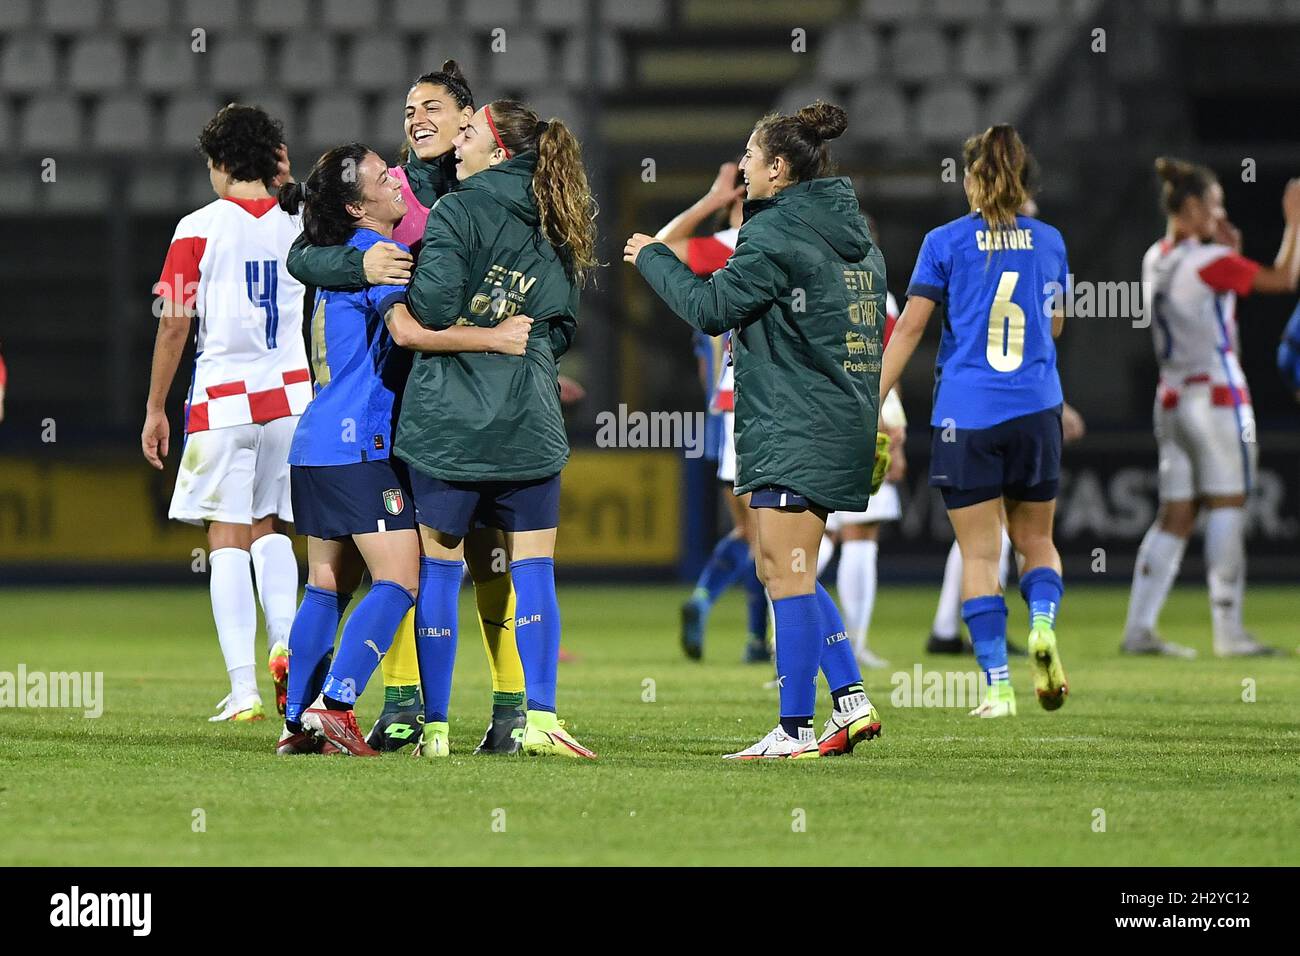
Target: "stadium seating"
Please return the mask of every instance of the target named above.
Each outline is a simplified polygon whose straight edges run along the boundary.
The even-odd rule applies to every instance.
[[[160,30],[170,23],[172,12],[172,4],[167,0],[113,0],[110,22],[112,28],[126,35],[141,35]]]
[[[819,40],[816,56],[816,72],[818,77],[832,84],[850,84],[878,74],[881,70],[883,63],[882,51],[878,36],[869,26],[860,22],[850,22],[839,28],[828,32]]]
[[[313,99],[306,111],[301,140],[316,153],[338,143],[342,139],[362,139],[369,124],[366,118],[366,109],[361,97],[322,92]]]
[[[234,35],[220,35],[211,39],[208,44],[209,81],[216,91],[264,87],[268,85],[269,71],[264,41],[259,38]]]
[[[128,153],[138,151],[140,142],[153,141],[152,117],[148,104],[136,94],[119,94],[100,101],[94,115],[91,140],[94,149],[112,153]]]
[[[339,70],[335,40],[327,34],[311,33],[297,33],[285,38],[280,57],[280,85],[286,91],[292,93],[314,93],[319,91],[337,89]]]
[[[55,48],[51,38],[37,33],[15,35],[7,39],[0,60],[0,88],[8,92],[30,92],[47,89],[54,85],[56,77]]]
[[[948,42],[942,32],[931,26],[916,24],[899,28],[891,45],[892,72],[900,79],[906,81],[926,81],[945,75],[949,72],[949,57]]]
[[[141,88],[151,92],[166,93],[192,89],[197,83],[199,55],[192,51],[188,34],[177,31],[154,36],[145,41],[139,67],[138,81]]]
[[[561,52],[561,63],[565,84],[572,89],[579,89],[587,84],[590,73],[588,65],[588,47],[586,37],[576,33],[567,38]],[[618,89],[624,84],[627,71],[627,65],[622,46],[615,37],[604,35],[599,38],[600,73],[599,86],[606,91]]]
[[[341,33],[354,34],[364,33],[382,28],[379,0],[323,0],[318,5],[320,12],[319,24],[332,31]]]
[[[384,35],[368,35],[355,40],[352,44],[347,57],[347,65],[344,71],[346,81],[362,92],[391,93],[403,82],[417,74],[411,71],[407,64],[407,51],[404,43],[396,37]]]
[[[73,91],[88,93],[111,93],[126,85],[127,73],[127,61],[124,43],[112,35],[102,35],[78,39],[71,47],[68,58],[67,81]]]
[[[83,127],[85,116],[76,98],[60,93],[42,93],[30,99],[23,110],[21,127],[21,139],[26,148],[37,152],[77,148],[84,138]]]
[[[541,35],[516,29],[506,32],[504,52],[494,52],[486,58],[492,81],[499,86],[522,93],[553,78],[557,69],[554,58],[545,37]]]
[[[167,102],[163,112],[162,133],[158,145],[163,149],[189,152],[194,149],[198,133],[213,115],[219,105],[212,96],[188,94],[171,98]]]
[[[97,32],[102,27],[104,16],[104,0],[45,0],[41,5],[42,16],[42,26],[52,34],[85,34]]]
[[[259,29],[272,34],[286,34],[312,28],[314,23],[312,7],[306,0],[253,0],[252,24]]]

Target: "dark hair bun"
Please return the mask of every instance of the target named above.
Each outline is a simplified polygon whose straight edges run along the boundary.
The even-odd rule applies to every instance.
[[[296,181],[284,183],[280,188],[277,197],[278,206],[286,212],[292,215],[297,214],[305,203],[306,191],[304,184]]]
[[[843,109],[835,105],[818,101],[801,109],[794,115],[797,121],[811,130],[814,136],[819,140],[824,141],[837,138],[843,134],[847,127],[847,114]]]
[[[439,72],[447,74],[463,83],[466,82],[462,69],[455,59],[448,59],[443,62]]]
[[[1170,183],[1174,183],[1190,176],[1194,171],[1194,166],[1189,162],[1175,158],[1162,156],[1157,158],[1154,164],[1156,173],[1161,180]]]

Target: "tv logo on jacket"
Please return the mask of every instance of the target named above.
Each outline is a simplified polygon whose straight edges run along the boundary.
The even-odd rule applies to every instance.
[[[522,309],[528,292],[536,281],[536,276],[528,276],[524,273],[498,264],[493,264],[481,284],[490,287],[488,291],[475,294],[470,303],[471,315],[480,316],[490,314],[498,322],[519,313]]]

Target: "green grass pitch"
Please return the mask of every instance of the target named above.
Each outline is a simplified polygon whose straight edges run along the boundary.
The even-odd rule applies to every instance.
[[[740,664],[743,607],[738,593],[726,596],[712,618],[705,662],[687,662],[676,647],[677,606],[686,588],[561,585],[566,647],[580,658],[560,666],[561,715],[600,762],[471,756],[489,710],[487,669],[468,600],[464,601],[450,760],[418,763],[403,753],[376,760],[274,757],[277,721],[241,726],[205,723],[226,687],[205,591],[184,589],[15,590],[2,593],[0,671],[104,671],[105,706],[98,720],[55,709],[0,709],[0,864],[330,864],[833,864],[1204,865],[1300,863],[1300,792],[1295,785],[1300,743],[1300,659],[1220,661],[1209,656],[1208,609],[1203,590],[1176,590],[1163,618],[1164,635],[1201,650],[1196,661],[1121,658],[1116,652],[1127,593],[1119,588],[1068,588],[1058,634],[1073,693],[1063,710],[1050,714],[1037,707],[1026,663],[1012,660],[1021,716],[1012,720],[978,721],[959,708],[900,708],[891,703],[893,672],[975,670],[973,659],[922,655],[936,589],[884,587],[877,605],[872,644],[892,665],[867,675],[868,688],[883,717],[884,735],[847,758],[737,765],[720,761],[719,754],[753,742],[775,723],[776,692],[762,689],[766,668]],[[1294,589],[1255,587],[1248,593],[1247,614],[1260,638],[1294,653],[1298,637]],[[359,715],[367,728],[380,699],[377,675]],[[1012,596],[1012,634],[1022,636],[1026,611]]]

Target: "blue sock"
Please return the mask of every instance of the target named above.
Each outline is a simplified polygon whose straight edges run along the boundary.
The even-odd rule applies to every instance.
[[[1040,623],[1054,629],[1057,614],[1063,593],[1063,582],[1059,574],[1051,567],[1038,567],[1021,576],[1020,581],[1021,594],[1029,608],[1031,627]]]
[[[324,681],[335,639],[344,611],[351,599],[351,594],[340,594],[308,584],[292,624],[288,642],[290,656],[285,721],[296,729],[302,713],[316,698]]]
[[[363,692],[368,681],[391,646],[397,628],[414,603],[414,598],[406,588],[392,581],[376,580],[345,625],[334,660],[322,689],[325,697],[351,706]]]
[[[752,558],[747,567],[747,575],[743,580],[746,596],[748,623],[748,632],[752,640],[762,640],[766,637],[767,627],[767,600],[765,590],[757,575]]]
[[[516,596],[515,634],[525,678],[528,710],[555,712],[558,661],[561,632],[561,624],[554,574],[554,561],[550,558],[530,558],[511,562],[511,575]]]
[[[989,595],[966,600],[962,605],[962,617],[968,628],[976,657],[989,685],[999,681],[1009,680],[1009,670],[1006,643],[1007,608],[1002,595]]]
[[[734,535],[728,535],[717,543],[698,579],[691,599],[701,601],[706,608],[711,608],[725,590],[741,576],[752,563],[749,546],[745,540]]]
[[[833,693],[852,685],[861,683],[861,675],[842,618],[834,601],[822,584],[816,583],[816,596],[821,623],[821,645],[820,666]]]
[[[422,557],[420,561],[420,586],[416,606],[416,644],[418,667],[424,694],[424,715],[426,723],[447,722],[458,637],[459,597],[463,573],[463,562]]]
[[[810,726],[815,709],[817,671],[823,644],[823,628],[817,594],[790,596],[773,601],[776,633],[776,665],[780,686],[780,713],[782,724],[789,734],[797,726]]]

